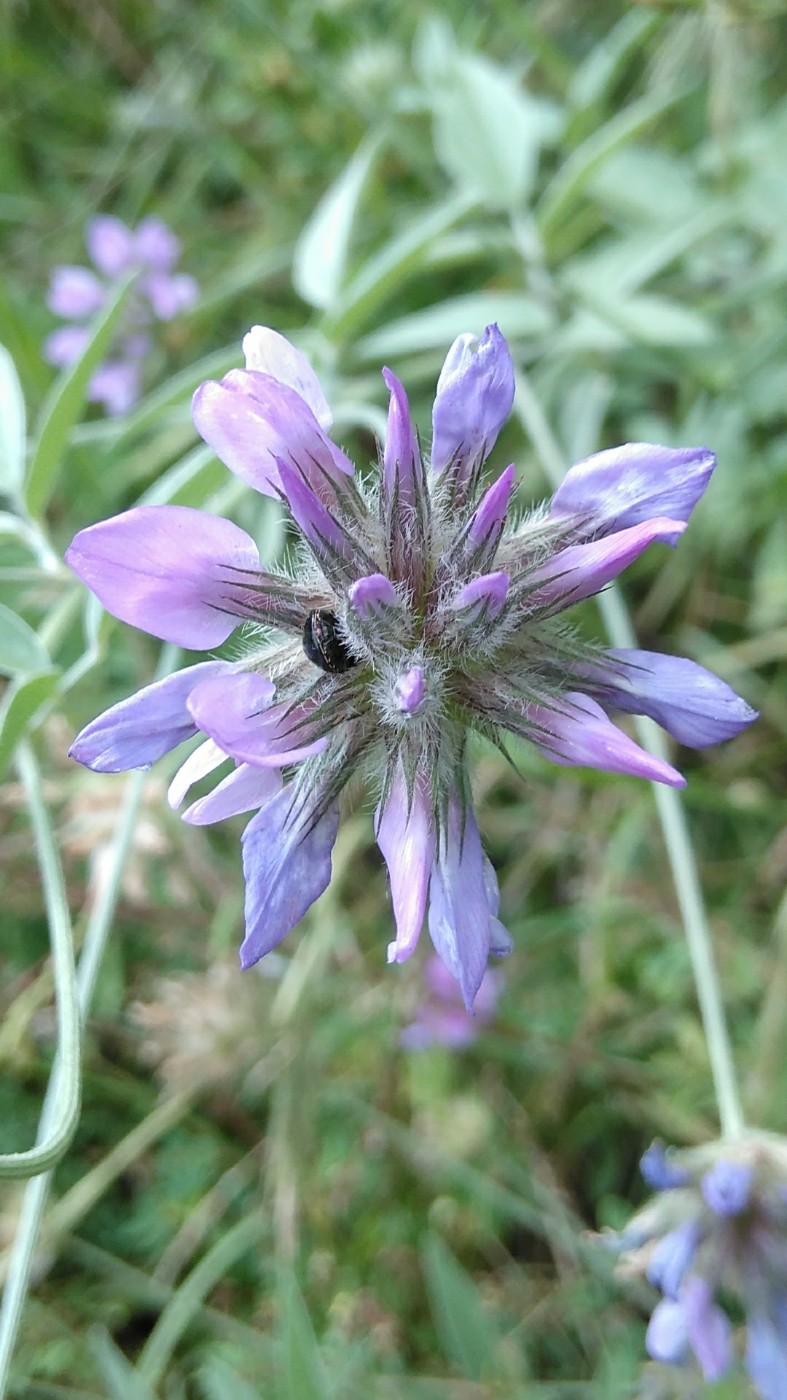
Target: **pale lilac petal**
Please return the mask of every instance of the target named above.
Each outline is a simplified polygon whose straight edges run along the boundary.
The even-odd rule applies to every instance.
[[[167,794],[167,799],[171,808],[176,809],[181,805],[191,787],[227,761],[229,756],[211,739],[206,739],[187,757],[172,779]],[[192,715],[187,711],[190,720]]]
[[[388,868],[396,930],[396,941],[388,947],[388,962],[402,962],[412,954],[419,937],[424,917],[435,845],[435,835],[430,791],[422,779],[416,778],[410,795],[402,768],[399,764],[382,810],[378,809],[375,820],[377,841]]]
[[[749,1314],[747,1328],[746,1367],[761,1400],[784,1400],[785,1382],[787,1375],[787,1316],[783,1322],[758,1309]],[[787,1313],[787,1309],[782,1309],[783,1315]]]
[[[659,1239],[652,1252],[647,1270],[648,1281],[669,1297],[677,1299],[685,1273],[695,1256],[700,1237],[697,1224],[692,1220],[686,1220]]]
[[[140,265],[158,273],[169,273],[177,262],[181,251],[180,241],[164,221],[156,216],[148,216],[140,222],[133,236],[134,249],[137,261]]]
[[[326,436],[307,403],[296,390],[268,375],[256,371],[234,370],[218,383],[208,380],[194,394],[192,409],[193,419],[198,432],[230,470],[261,493],[275,496],[281,493],[280,462],[294,464],[318,493],[326,494],[326,486],[353,472],[352,464]]]
[[[510,583],[510,576],[502,570],[476,578],[465,584],[451,602],[451,608],[456,611],[469,614],[469,620],[474,621],[484,618],[493,619],[499,616],[506,602]]]
[[[101,215],[93,219],[87,227],[86,242],[91,259],[96,267],[103,275],[112,279],[116,279],[124,275],[138,264],[134,238],[131,230],[117,217]]]
[[[55,331],[46,338],[43,345],[43,354],[46,361],[58,368],[69,366],[81,358],[90,340],[90,331],[84,327],[67,326]]]
[[[416,712],[423,702],[426,691],[425,673],[422,667],[416,665],[400,676],[394,684],[394,704],[399,711],[405,714],[411,714]]]
[[[251,538],[234,523],[186,506],[137,507],[78,533],[66,554],[67,563],[98,597],[104,607],[117,617],[164,640],[195,649],[208,649],[224,642],[236,625],[236,613],[242,613],[243,589],[234,570],[259,570],[259,555]]]
[[[104,712],[82,730],[69,751],[72,758],[97,772],[117,772],[149,767],[155,761],[197,733],[197,727],[187,707],[189,695],[202,682],[231,670],[231,662],[211,661],[183,669],[143,689]]]
[[[80,266],[64,265],[53,270],[47,301],[48,308],[56,315],[64,318],[81,320],[92,316],[103,306],[106,295],[105,289],[95,273],[88,269]]]
[[[431,938],[438,954],[459,983],[467,1009],[471,1010],[487,966],[490,944],[492,914],[490,910],[485,880],[484,855],[477,825],[470,807],[463,808],[458,793],[454,790],[450,795],[440,833],[436,858],[433,865],[430,888],[428,924]]]
[[[477,509],[471,519],[468,531],[468,543],[473,550],[481,549],[491,553],[496,549],[506,520],[515,480],[515,466],[511,464],[483,495]]]
[[[285,788],[269,801],[247,826],[243,836],[243,864],[246,883],[246,934],[241,950],[241,966],[248,968],[279,943],[296,924],[328,885],[331,875],[331,855],[338,827],[339,809],[336,803],[317,819],[306,807],[293,810],[293,794],[291,788]]]
[[[670,1190],[687,1184],[691,1179],[690,1173],[671,1159],[669,1154],[660,1142],[654,1142],[645,1152],[640,1160],[640,1171],[647,1185],[654,1191]]]
[[[748,1207],[754,1183],[754,1172],[751,1164],[721,1160],[715,1163],[703,1176],[700,1183],[702,1193],[708,1205],[715,1214],[723,1218],[739,1215]]]
[[[450,464],[458,482],[465,483],[492,449],[501,428],[510,413],[514,397],[514,370],[507,343],[495,324],[488,326],[479,341],[469,333],[458,337],[449,351],[439,377],[433,411],[433,440],[431,462],[434,471],[441,474]]]
[[[87,397],[89,401],[103,404],[109,416],[121,416],[130,410],[139,399],[141,391],[141,376],[138,364],[124,360],[112,360],[104,363],[94,374],[88,387]]]
[[[567,607],[593,595],[614,579],[654,542],[672,543],[686,529],[685,524],[673,520],[656,518],[598,539],[586,544],[570,546],[553,555],[546,563],[533,570],[528,581],[535,585],[532,604],[539,607],[560,606]]]
[[[427,958],[423,971],[425,995],[412,1023],[402,1030],[399,1042],[408,1050],[421,1050],[436,1044],[452,1049],[464,1049],[476,1040],[481,1029],[493,1016],[502,987],[502,980],[496,972],[489,970],[485,973],[471,1013],[465,1008],[459,984],[437,956]]]
[[[726,1313],[714,1302],[711,1287],[705,1279],[695,1275],[688,1278],[681,1291],[681,1296],[686,1316],[689,1340],[702,1370],[705,1381],[711,1382],[720,1379],[729,1369],[733,1361],[732,1328]]]
[[[507,929],[497,917],[500,904],[499,882],[495,869],[488,857],[484,855],[483,865],[485,893],[490,914],[490,954],[500,958],[510,955],[513,948],[513,938]],[[491,977],[497,977],[495,973],[487,973]],[[473,1008],[477,1009],[477,1001]]]
[[[423,489],[423,470],[420,451],[412,421],[406,394],[400,382],[389,369],[384,368],[382,374],[390,393],[390,400],[383,460],[382,487],[390,503],[396,502],[398,509],[405,512],[413,510]]]
[[[169,321],[181,313],[190,309],[195,305],[199,297],[199,288],[194,278],[186,274],[171,275],[158,273],[147,276],[140,289],[148,300],[156,318],[162,321]]]
[[[603,660],[582,668],[581,680],[594,681],[594,693],[607,707],[629,713],[648,715],[683,744],[696,749],[732,738],[757,718],[757,713],[723,681],[701,666],[688,659],[632,649],[610,649]]]
[[[681,1303],[671,1299],[664,1299],[657,1304],[651,1317],[646,1336],[646,1349],[650,1357],[658,1361],[669,1364],[678,1364],[685,1360],[688,1349],[688,1326],[684,1308]]]
[[[243,339],[243,349],[247,369],[262,373],[294,390],[307,404],[321,428],[327,433],[332,425],[332,414],[318,377],[309,360],[283,336],[271,328],[255,325]]]
[[[196,689],[190,698],[190,710],[198,727],[237,761],[263,767],[278,767],[297,762],[323,750],[328,742],[326,737],[315,739],[311,737],[319,720],[319,708],[311,700],[295,706],[272,703],[276,688],[267,677],[248,672],[207,682]]]
[[[686,522],[707,486],[716,463],[715,455],[708,448],[677,449],[645,443],[632,443],[600,452],[570,468],[552,500],[550,516],[587,522],[588,530],[594,534],[627,528],[658,516]]]
[[[385,575],[377,573],[358,579],[350,585],[348,591],[349,602],[362,621],[371,622],[388,610],[399,607],[399,601],[393,584]]]
[[[598,704],[589,697],[576,692],[570,692],[552,706],[531,706],[526,719],[536,727],[531,740],[549,760],[567,766],[585,766],[605,771],[632,775],[678,787],[685,787],[685,779],[667,763],[642,749],[631,739],[615,727]]]
[[[190,805],[183,814],[183,821],[195,825],[206,825],[259,808],[273,797],[282,788],[282,779],[279,769],[263,768],[241,763],[237,768],[226,776],[209,794]]]
[[[353,562],[357,553],[355,543],[300,473],[283,462],[279,462],[279,475],[281,490],[300,529],[318,558],[327,563],[333,555]]]

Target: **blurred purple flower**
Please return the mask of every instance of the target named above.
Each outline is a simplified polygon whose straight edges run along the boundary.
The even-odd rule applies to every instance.
[[[142,329],[154,320],[166,321],[194,305],[199,294],[196,282],[189,276],[172,272],[180,254],[180,243],[168,226],[155,216],[147,217],[133,230],[113,216],[98,216],[87,226],[86,243],[94,269],[64,264],[53,270],[47,302],[51,311],[62,319],[79,323],[95,315],[108,301],[117,282],[136,269],[140,274],[130,302],[125,323],[112,357],[96,370],[88,389],[88,400],[102,404],[111,417],[126,413],[139,399],[141,386],[141,363],[152,346]],[[78,324],[57,329],[44,341],[43,356],[59,369],[79,360],[89,340],[88,327]]]
[[[759,1137],[733,1144],[723,1143],[667,1156],[657,1144],[643,1158],[643,1176],[659,1192],[612,1242],[613,1248],[634,1251],[637,1264],[663,1296],[653,1311],[645,1342],[650,1357],[671,1364],[684,1364],[693,1354],[708,1382],[725,1375],[735,1361],[731,1322],[718,1298],[738,1297],[746,1316],[747,1342],[744,1360],[757,1394],[764,1400],[784,1400],[787,1363],[787,1142],[775,1137]]]
[[[485,972],[471,1011],[466,1008],[459,983],[439,958],[432,956],[426,962],[423,973],[426,993],[417,1010],[413,1021],[401,1031],[400,1041],[403,1047],[410,1050],[421,1050],[433,1045],[441,1045],[451,1049],[464,1049],[476,1039],[480,1031],[493,1017],[503,984],[499,973],[489,968]]]
[[[560,615],[574,603],[600,590],[654,542],[676,543],[715,466],[711,451],[633,444],[594,456],[569,470],[549,509],[510,520],[514,467],[486,486],[480,472],[514,400],[514,371],[507,344],[494,324],[478,340],[462,335],[450,350],[436,390],[432,466],[424,464],[402,384],[385,369],[391,404],[378,480],[366,487],[329,434],[331,413],[317,376],[303,355],[274,331],[257,326],[244,340],[247,367],[198,388],[192,408],[197,429],[231,470],[254,488],[287,504],[304,546],[298,579],[263,570],[252,538],[228,521],[182,506],[140,507],[81,531],[67,553],[68,563],[115,616],[179,646],[205,651],[219,647],[245,619],[252,623],[247,654],[206,677],[198,666],[142,692],[88,725],[72,749],[79,762],[114,771],[141,765],[197,730],[209,741],[206,761],[189,759],[172,795],[179,802],[194,779],[232,759],[237,767],[185,814],[200,823],[259,807],[242,840],[247,892],[242,964],[247,967],[276,946],[328,884],[341,790],[357,767],[379,775],[375,833],[389,873],[396,932],[387,959],[400,963],[412,954],[426,918],[434,948],[471,1009],[491,956],[507,953],[512,940],[498,917],[499,890],[473,814],[464,762],[469,731],[490,736],[501,729],[534,743],[548,759],[683,786],[681,774],[616,728],[607,712],[621,709],[654,714],[666,729],[698,748],[728,737],[751,722],[755,712],[723,682],[691,661],[638,651],[606,651],[582,642]],[[114,224],[101,257],[117,267],[125,244]],[[281,770],[293,766],[296,774],[282,787]]]

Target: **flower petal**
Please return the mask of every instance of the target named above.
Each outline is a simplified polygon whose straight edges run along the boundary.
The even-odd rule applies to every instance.
[[[410,668],[396,679],[393,688],[393,698],[396,709],[407,715],[415,713],[422,704],[426,691],[426,682],[424,670],[421,666],[417,665]]]
[[[660,1238],[656,1244],[651,1255],[647,1270],[648,1281],[663,1292],[667,1297],[677,1298],[686,1272],[694,1258],[700,1238],[698,1227],[694,1220],[686,1220]]]
[[[71,365],[82,356],[90,340],[90,333],[87,328],[75,326],[64,326],[55,331],[46,338],[43,345],[43,356],[48,363],[59,368]]]
[[[382,370],[384,380],[390,392],[390,398],[383,461],[382,488],[391,503],[397,502],[397,511],[409,512],[414,509],[423,490],[423,470],[420,451],[411,418],[407,396],[399,380],[388,368]]]
[[[244,591],[235,570],[259,570],[259,555],[251,538],[234,523],[187,506],[161,506],[137,507],[79,532],[66,554],[67,563],[98,597],[104,607],[117,617],[160,638],[187,647],[204,650],[221,644],[236,626],[236,615],[244,615]]]
[[[741,1214],[747,1207],[751,1198],[754,1181],[754,1171],[751,1164],[731,1161],[719,1160],[701,1177],[700,1186],[704,1197],[708,1205],[716,1215],[725,1218]]]
[[[231,662],[210,661],[177,671],[120,702],[97,717],[80,732],[69,751],[72,758],[97,772],[118,772],[136,768],[145,768],[197,732],[197,727],[187,707],[189,695],[202,682],[231,670]]]
[[[171,275],[160,273],[152,273],[144,280],[141,289],[148,300],[156,318],[165,322],[192,308],[199,298],[199,288],[194,278],[186,274]]]
[[[275,687],[267,677],[248,672],[209,680],[198,687],[190,697],[189,708],[198,728],[213,739],[221,749],[238,761],[262,767],[279,767],[299,761],[323,750],[328,742],[326,737],[315,740],[310,738],[310,725],[319,720],[319,712],[312,701],[298,705],[272,704]]]
[[[571,546],[557,552],[528,575],[528,585],[534,585],[533,606],[566,608],[596,593],[613,580],[653,542],[673,543],[686,527],[679,521],[656,518],[584,544]]]
[[[592,535],[619,530],[642,523],[655,516],[668,517],[685,523],[706,488],[716,464],[715,456],[708,448],[677,449],[645,443],[632,443],[595,454],[570,468],[552,499],[550,513],[552,517],[574,517],[586,523]]]
[[[348,598],[352,607],[363,622],[372,622],[388,610],[399,608],[399,599],[393,584],[384,574],[376,573],[356,580],[348,587]]]
[[[134,239],[131,229],[115,216],[100,215],[89,223],[86,233],[86,244],[92,261],[99,271],[108,278],[116,279],[122,276],[138,263]]]
[[[514,370],[508,346],[497,325],[488,325],[479,341],[469,333],[459,336],[452,345],[439,376],[433,411],[433,439],[431,463],[434,472],[441,473],[450,467],[457,484],[463,486],[472,480],[473,475],[492,449],[501,428],[510,413],[514,397]]]
[[[357,552],[355,542],[315,492],[301,473],[283,462],[279,462],[279,477],[281,490],[285,497],[295,520],[317,558],[327,567],[338,559],[355,561]]]
[[[679,1364],[685,1359],[688,1348],[688,1326],[684,1308],[681,1303],[671,1299],[663,1299],[657,1305],[651,1317],[646,1336],[646,1350],[651,1358],[669,1364]]]
[[[191,787],[227,761],[229,757],[212,739],[206,739],[189,754],[175,774],[168,788],[167,799],[171,808],[178,809]]]
[[[424,917],[435,845],[435,836],[430,793],[425,782],[417,777],[409,795],[404,774],[399,763],[382,810],[378,808],[375,819],[376,838],[388,868],[397,934],[396,939],[388,948],[388,962],[402,962],[411,955],[418,941]]]
[[[183,814],[182,819],[189,824],[198,825],[210,824],[260,807],[274,796],[282,787],[281,773],[276,769],[240,764],[215,787],[212,792],[190,805]]]
[[[493,559],[507,516],[511,496],[515,482],[515,468],[512,463],[485,492],[470,521],[467,533],[467,548],[474,560],[480,553],[482,561]]]
[[[661,1142],[655,1141],[645,1152],[640,1160],[640,1171],[648,1187],[654,1191],[670,1190],[687,1184],[691,1179],[690,1173],[674,1161]]]
[[[552,706],[529,706],[526,718],[535,728],[531,737],[533,742],[550,761],[563,765],[585,766],[605,771],[632,775],[678,787],[685,787],[685,779],[667,763],[642,749],[631,739],[613,725],[599,705],[589,697],[577,692],[570,692]]]
[[[331,875],[331,855],[338,828],[339,810],[337,803],[315,821],[308,808],[293,809],[292,789],[288,786],[267,802],[246,828],[242,839],[244,876],[246,881],[246,934],[240,953],[242,967],[248,968],[279,943],[296,924],[328,885]]]
[[[283,336],[271,328],[255,325],[243,339],[243,349],[247,369],[262,373],[295,391],[307,404],[321,428],[327,433],[332,425],[332,414],[318,377],[308,359]]]
[[[135,255],[139,264],[155,273],[169,273],[178,261],[181,251],[180,241],[164,221],[156,216],[148,216],[140,222],[133,235],[133,240]]]
[[[209,381],[198,387],[193,399],[192,414],[196,429],[230,470],[263,494],[278,495],[283,490],[279,467],[281,461],[295,466],[318,494],[326,494],[326,485],[352,473],[352,464],[326,436],[305,399],[294,389],[270,375],[250,370],[234,370],[218,383]]]
[[[733,737],[757,718],[757,713],[723,681],[701,666],[688,659],[632,649],[610,649],[606,654],[609,658],[582,668],[581,680],[594,682],[594,693],[606,707],[629,713],[648,715],[685,746],[701,748]]]
[[[47,298],[47,305],[55,315],[68,319],[82,319],[92,316],[103,306],[106,295],[105,288],[92,270],[80,266],[64,265],[53,269],[50,287]]]
[[[433,864],[430,887],[428,926],[435,949],[460,986],[467,1010],[471,1009],[487,967],[493,915],[489,903],[480,835],[471,808],[463,808],[457,791],[453,790],[449,797],[445,818],[439,836],[436,859]]]
[[[747,1331],[746,1367],[759,1395],[764,1400],[783,1400],[785,1377],[787,1373],[787,1307],[783,1305],[781,1310],[784,1321],[776,1320],[778,1313],[775,1308],[773,1316],[762,1310],[751,1311],[748,1318]]]
[[[705,1278],[693,1274],[686,1282],[681,1291],[681,1300],[685,1308],[689,1340],[702,1370],[704,1379],[709,1382],[717,1381],[728,1371],[733,1362],[732,1330],[730,1321],[725,1312],[714,1302],[711,1287]]]
[[[510,583],[509,574],[503,571],[499,571],[478,577],[465,584],[451,602],[451,609],[464,614],[463,621],[475,622],[482,618],[495,619],[500,613],[505,605]]]
[[[141,378],[138,364],[125,360],[111,360],[101,365],[93,376],[88,387],[88,396],[89,401],[103,404],[108,414],[115,417],[121,416],[130,410],[139,399],[141,392]]]

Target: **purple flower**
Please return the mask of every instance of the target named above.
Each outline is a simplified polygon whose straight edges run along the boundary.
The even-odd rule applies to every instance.
[[[471,1044],[477,1037],[481,1029],[493,1017],[502,988],[501,975],[491,968],[486,971],[476,996],[472,1013],[465,1007],[460,986],[440,959],[434,956],[427,960],[423,973],[426,993],[411,1023],[402,1030],[400,1041],[403,1047],[412,1050],[421,1050],[433,1045],[442,1045],[450,1049],[462,1049]]]
[[[199,291],[192,277],[172,272],[180,254],[179,240],[158,217],[145,218],[134,231],[114,216],[99,216],[90,222],[86,231],[87,247],[94,269],[68,265],[53,269],[47,305],[55,315],[78,324],[59,328],[45,340],[44,355],[48,362],[60,368],[74,363],[82,354],[89,340],[88,328],[80,323],[96,314],[109,301],[115,284],[134,270],[139,273],[124,325],[111,357],[95,372],[88,389],[88,400],[102,404],[112,417],[126,413],[139,399],[141,388],[141,363],[150,349],[150,340],[139,330],[154,320],[169,320],[195,303]]]
[[[747,1339],[744,1360],[756,1392],[764,1400],[782,1400],[787,1372],[787,1143],[774,1136],[668,1154],[657,1144],[643,1157],[643,1174],[659,1194],[646,1204],[618,1239],[621,1255],[634,1250],[634,1267],[645,1268],[647,1278],[663,1295],[653,1311],[646,1337],[647,1351],[655,1360],[679,1365],[694,1357],[708,1382],[725,1375],[735,1360],[730,1319],[718,1299],[737,1297],[746,1316]]]
[[[498,917],[499,889],[473,814],[465,765],[467,735],[505,731],[532,742],[555,764],[586,766],[682,786],[676,769],[644,751],[608,718],[617,708],[655,715],[666,729],[695,747],[731,735],[753,720],[754,711],[695,663],[638,652],[607,652],[581,641],[561,617],[568,607],[600,590],[653,542],[677,542],[714,466],[711,452],[637,444],[593,457],[568,473],[550,508],[511,522],[514,467],[486,486],[480,472],[512,404],[514,377],[508,346],[495,325],[478,340],[462,335],[449,352],[437,386],[431,465],[423,460],[404,389],[394,374],[383,371],[391,402],[378,479],[367,485],[329,435],[332,415],[317,377],[305,358],[276,332],[256,326],[244,340],[247,366],[197,390],[193,411],[197,430],[239,478],[286,503],[304,544],[298,578],[263,569],[251,538],[227,520],[179,506],[140,507],[79,532],[66,558],[115,616],[179,645],[205,651],[221,645],[245,620],[253,624],[245,649],[233,643],[233,662],[193,668],[101,716],[76,740],[75,756],[92,767],[121,769],[145,763],[197,730],[207,742],[172,786],[176,804],[196,778],[234,762],[213,793],[191,804],[185,819],[205,822],[259,806],[243,840],[247,893],[245,966],[282,940],[328,883],[340,793],[355,768],[379,774],[375,831],[389,873],[395,932],[388,961],[410,957],[426,920],[434,946],[469,1010],[482,984],[489,957],[509,951],[511,938]],[[131,234],[112,220],[98,241],[104,267],[120,265]],[[166,276],[173,250],[162,236],[158,259]]]

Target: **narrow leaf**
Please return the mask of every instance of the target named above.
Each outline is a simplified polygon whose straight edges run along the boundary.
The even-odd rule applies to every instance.
[[[281,1400],[326,1400],[328,1389],[317,1342],[307,1308],[295,1278],[293,1274],[282,1280],[280,1291],[283,1313],[284,1371]]]
[[[10,676],[19,673],[40,672],[50,670],[52,663],[40,638],[24,619],[4,605],[0,603],[0,673]]]
[[[464,1377],[477,1380],[493,1375],[495,1353],[499,1338],[486,1312],[478,1289],[437,1235],[427,1236],[422,1252],[425,1280],[435,1323],[445,1355]]]
[[[54,670],[13,683],[6,691],[0,711],[0,779],[4,774],[8,763],[19,741],[41,705],[50,698],[56,688],[59,672]]]
[[[24,475],[26,432],[26,417],[24,400],[20,383],[12,357],[5,347],[0,346],[0,493],[15,497],[21,486]]]
[[[334,304],[344,284],[352,231],[357,215],[359,203],[370,168],[380,146],[380,135],[373,135],[362,142],[340,176],[323,196],[305,227],[295,248],[292,275],[295,289],[302,298],[315,307],[326,309]]]

